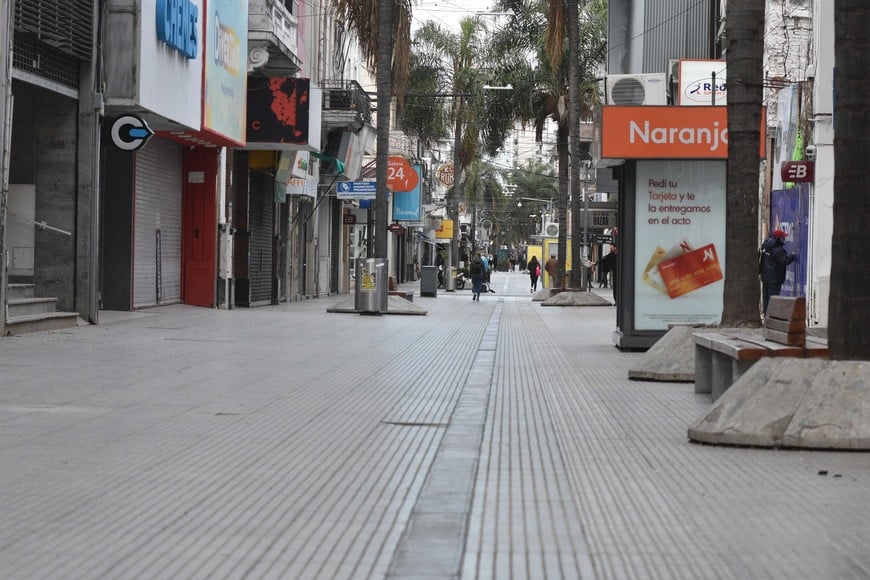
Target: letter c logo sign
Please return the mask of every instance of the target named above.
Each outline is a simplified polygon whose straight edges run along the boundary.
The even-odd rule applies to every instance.
[[[119,149],[130,152],[134,152],[144,146],[154,133],[143,119],[132,115],[124,115],[115,120],[111,127],[111,138],[114,145]]]

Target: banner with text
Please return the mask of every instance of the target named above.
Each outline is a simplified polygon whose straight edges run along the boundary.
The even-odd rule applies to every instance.
[[[718,324],[721,320],[725,268],[726,162],[718,161],[637,161],[635,264],[635,328],[639,330],[667,330],[670,324]]]

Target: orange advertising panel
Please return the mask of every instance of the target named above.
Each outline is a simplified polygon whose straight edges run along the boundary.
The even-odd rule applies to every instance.
[[[728,148],[727,106],[691,107],[657,106],[624,107],[607,106],[602,108],[602,126],[601,157],[623,159],[727,159]],[[765,131],[765,117],[763,113],[760,133],[759,156],[764,157]]]

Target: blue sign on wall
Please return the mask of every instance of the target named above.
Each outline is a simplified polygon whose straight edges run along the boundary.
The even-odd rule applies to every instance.
[[[417,187],[407,192],[394,192],[393,197],[393,221],[418,221],[422,220],[422,206],[421,202],[422,184],[423,181],[421,176],[422,170],[422,165],[413,165],[413,169],[417,173],[418,179]]]
[[[198,7],[189,0],[157,0],[156,15],[157,36],[159,40],[165,43],[182,54],[189,59],[196,59],[198,47]]]

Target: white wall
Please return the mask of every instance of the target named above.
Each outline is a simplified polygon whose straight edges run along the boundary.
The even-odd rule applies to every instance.
[[[809,274],[810,297],[808,297],[810,322],[827,327],[830,286],[831,258],[831,242],[833,231],[833,207],[834,187],[833,116],[834,20],[834,3],[827,0],[815,0],[813,8],[814,22],[813,65],[815,69],[814,96],[814,144],[817,150],[814,193],[810,209],[812,218],[810,239],[812,258]]]

